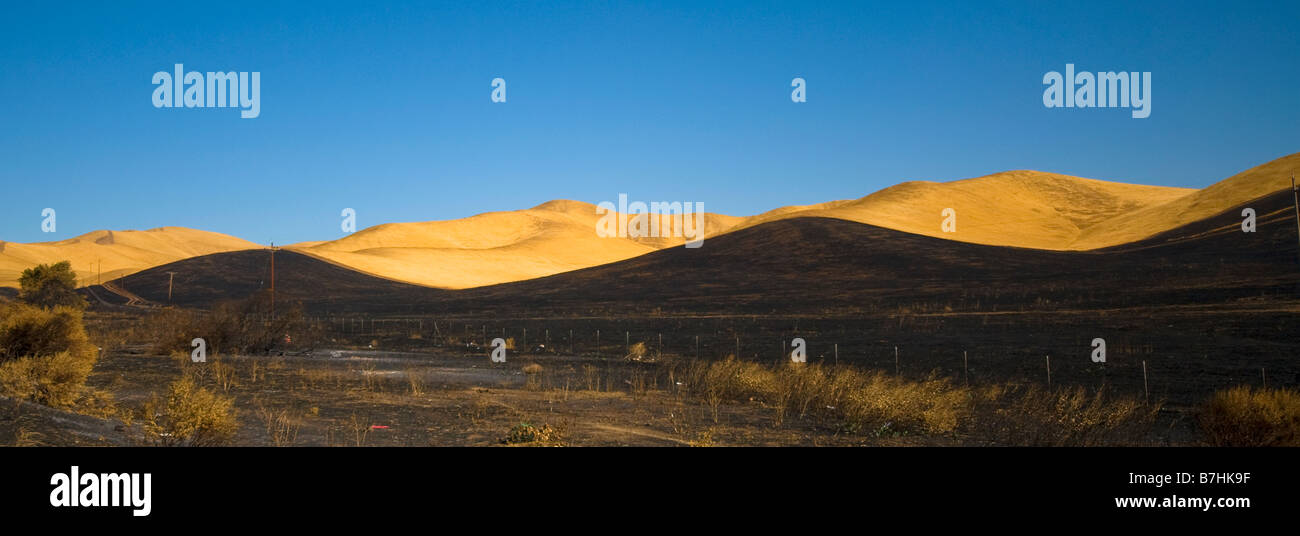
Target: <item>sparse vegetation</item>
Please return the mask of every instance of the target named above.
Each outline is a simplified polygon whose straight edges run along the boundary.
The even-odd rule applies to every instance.
[[[301,306],[279,307],[274,317],[270,313],[270,295],[265,292],[260,292],[245,300],[220,303],[208,311],[168,309],[154,314],[145,320],[146,330],[152,339],[154,352],[169,353],[181,351],[188,356],[193,338],[203,338],[207,345],[209,355],[221,353],[235,354],[266,355],[292,348],[310,348],[318,336],[305,322]]]
[[[1230,389],[1216,392],[1202,410],[1199,422],[1205,441],[1212,446],[1284,446],[1291,447],[1300,446],[1300,392],[1290,389],[1252,388],[1248,386],[1238,386]]]
[[[881,372],[863,371],[855,368],[797,364],[774,367],[729,358],[718,362],[691,364],[683,374],[689,392],[701,397],[712,413],[715,424],[719,422],[719,408],[723,402],[758,403],[773,409],[773,424],[780,427],[789,416],[802,419],[812,415],[846,433],[879,437],[913,435],[951,435],[961,433],[983,443],[1015,445],[1085,446],[1141,443],[1150,431],[1161,405],[1144,403],[1135,398],[1114,396],[1105,389],[1089,390],[1081,387],[1051,390],[1035,386],[1019,387],[1002,384],[977,390],[955,385],[948,379],[933,375],[921,381],[906,380]]]
[[[290,414],[288,410],[283,408],[276,410],[265,405],[260,401],[256,401],[257,415],[264,424],[267,437],[271,444],[278,447],[291,446],[296,443],[301,424],[301,420]]]
[[[884,430],[899,433],[951,433],[970,410],[964,390],[952,386],[948,380],[935,378],[920,382],[908,382],[876,372],[865,372],[847,367],[823,367],[815,365],[788,365],[775,368],[730,358],[719,362],[692,364],[682,375],[689,391],[702,397],[711,409],[715,423],[719,422],[719,406],[726,401],[755,402],[774,408],[776,425],[782,424],[788,412],[804,417],[814,410],[821,416],[835,420],[844,432],[855,433]]]
[[[968,428],[974,436],[982,440],[1000,444],[1038,446],[1088,446],[1149,444],[1149,436],[1162,403],[1146,404],[1140,398],[1117,396],[1105,387],[1094,389],[1079,387],[1048,389],[1038,386],[1012,386],[999,384],[974,392],[976,414]]]
[[[409,387],[411,396],[421,396],[424,392],[424,385],[425,383],[423,374],[414,367],[411,367],[406,369],[404,374]]]

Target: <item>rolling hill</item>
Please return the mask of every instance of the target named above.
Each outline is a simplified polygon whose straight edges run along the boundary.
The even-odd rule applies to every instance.
[[[706,245],[724,235],[794,218],[830,218],[962,243],[1059,251],[1082,251],[1114,247],[1151,237],[1217,215],[1228,208],[1289,188],[1288,174],[1300,164],[1300,152],[1253,168],[1201,190],[1128,184],[1024,170],[942,183],[923,181],[904,182],[858,199],[780,208],[750,217],[705,214]],[[485,213],[463,219],[376,225],[333,241],[301,242],[286,249],[375,277],[435,288],[462,289],[529,280],[626,260],[682,244],[682,238],[602,238],[596,235],[597,214],[595,204],[558,199],[524,210]],[[70,259],[85,283],[90,281],[100,259],[105,280],[185,258],[259,246],[227,235],[180,228],[165,228],[148,231],[99,231],[65,241],[36,244],[0,243],[0,285],[14,286],[21,270],[38,263]],[[943,232],[941,225],[945,208],[956,210],[956,232]]]
[[[776,220],[712,238],[702,249],[667,248],[618,262],[525,281],[459,290],[434,289],[373,277],[287,250],[277,254],[277,290],[284,300],[302,302],[309,310],[341,312],[518,315],[632,315],[665,312],[736,314],[857,314],[898,309],[977,312],[1109,308],[1160,305],[1230,304],[1245,300],[1294,300],[1300,276],[1296,261],[1300,258],[1290,192],[1279,192],[1247,202],[1260,213],[1258,233],[1241,233],[1239,206],[1145,240],[1114,248],[1079,252],[992,246],[952,241],[832,218],[801,217]],[[177,262],[124,277],[119,285],[154,302],[166,302],[167,272],[176,272],[175,305],[205,307],[223,299],[239,299],[268,286],[269,254],[264,250],[215,254]]]
[[[94,231],[66,240],[38,243],[22,243],[0,242],[0,286],[17,287],[21,271],[39,264],[69,260],[82,285],[94,284],[97,278],[107,281],[145,269],[187,258],[215,253],[262,247],[256,244],[228,235],[180,227],[162,227],[143,231]]]
[[[1300,165],[1300,154],[1293,154],[1241,173],[1202,190],[1118,183],[1028,170],[1013,171],[949,182],[911,181],[892,186],[858,199],[778,208],[749,218],[707,214],[706,241],[724,234],[790,218],[834,218],[915,234],[968,243],[1062,251],[1081,251],[1115,246],[1149,237],[1216,214],[1222,210],[1289,187],[1285,174]],[[595,205],[562,199],[521,211],[489,213],[458,220],[387,224],[373,227],[341,239],[297,248],[300,252],[373,275],[431,287],[459,289],[526,280],[616,262],[683,243],[680,239],[599,238],[595,234]],[[943,232],[941,226],[945,208],[956,210],[956,232]]]
[[[749,218],[740,228],[793,217],[822,217],[842,219],[923,235],[980,244],[1056,250],[1092,249],[1076,243],[1089,228],[1124,214],[1164,204],[1182,198],[1196,191],[1191,189],[1125,184],[1026,170],[1020,170],[943,183],[920,181],[904,182],[858,199],[803,207],[787,207]],[[956,232],[942,232],[943,211],[948,208],[955,209]]]
[[[384,224],[368,228],[338,240],[293,249],[298,252],[372,275],[426,286],[444,288],[464,288],[529,279],[622,260],[683,243],[683,238],[664,238],[598,237],[595,229],[599,217],[594,204],[558,199],[526,210],[487,213],[456,220]],[[713,214],[705,214],[705,236],[718,234],[735,225],[741,218]]]

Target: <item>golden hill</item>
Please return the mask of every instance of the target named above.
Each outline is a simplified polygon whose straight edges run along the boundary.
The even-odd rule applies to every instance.
[[[1192,189],[1139,185],[1104,181],[1036,171],[1020,170],[949,182],[909,181],[890,187],[856,200],[840,201],[802,207],[785,207],[749,218],[742,227],[785,218],[809,216],[838,218],[918,234],[981,244],[1058,250],[1087,249],[1077,244],[1087,229],[1113,218],[1182,198],[1197,191]],[[955,209],[956,232],[942,232],[943,211],[948,208]]]
[[[1076,242],[1077,249],[1090,249],[1111,246],[1136,241],[1173,228],[1218,214],[1228,209],[1277,191],[1291,188],[1291,174],[1300,170],[1300,153],[1295,153],[1249,169],[1191,194],[1160,205],[1118,215],[1088,229]]]
[[[526,210],[486,213],[455,220],[384,224],[362,230],[341,239],[307,247],[293,247],[295,251],[380,277],[440,288],[464,288],[529,279],[618,261],[684,243],[683,238],[603,238],[596,235],[596,224],[600,217],[591,203],[557,199]],[[705,237],[718,234],[735,225],[741,218],[705,213]]]
[[[22,271],[35,265],[53,263],[65,260],[70,261],[79,278],[79,285],[95,284],[97,276],[106,281],[156,266],[187,258],[214,253],[261,247],[257,244],[224,234],[177,227],[163,227],[144,231],[93,231],[74,238],[53,242],[31,243],[0,242],[0,286],[16,287]]]
[[[1228,208],[1289,186],[1288,173],[1300,164],[1300,153],[1254,168],[1202,190],[1121,183],[1027,170],[1011,171],[950,182],[909,181],[857,199],[778,208],[749,218],[706,214],[706,239],[727,232],[776,220],[805,216],[843,219],[922,235],[981,244],[1056,250],[1094,249],[1135,241],[1217,213]],[[464,288],[529,279],[623,260],[659,249],[683,244],[681,239],[600,238],[593,232],[598,216],[593,204],[558,199],[527,210],[488,213],[457,220],[386,224],[366,229],[341,239],[294,249],[307,254],[381,277],[441,288]],[[957,211],[956,232],[943,233],[941,225],[945,208]]]
[[[705,239],[709,237],[775,220],[807,216],[843,219],[911,233],[980,244],[1058,250],[1096,249],[1131,242],[1213,215],[1250,200],[1289,187],[1289,174],[1300,165],[1300,152],[1253,168],[1201,190],[1119,183],[1035,171],[1019,170],[948,182],[911,181],[892,186],[858,199],[782,207],[751,217],[705,214]],[[684,243],[682,238],[602,238],[596,235],[597,206],[579,201],[555,200],[524,210],[485,213],[462,219],[377,225],[333,241],[297,243],[286,248],[352,269],[388,279],[442,288],[466,288],[535,278],[615,262]],[[192,256],[261,246],[222,234],[172,227],[143,231],[98,231],[60,242],[21,244],[0,242],[0,285],[14,286],[21,270],[40,263],[71,259],[84,284],[95,280],[93,264],[102,259],[104,280]],[[956,232],[942,232],[943,210],[956,210]]]
[[[794,217],[813,216],[843,219],[914,233],[976,243],[1050,249],[1068,249],[1084,229],[1114,216],[1184,197],[1196,190],[1116,183],[1033,171],[1014,171],[946,183],[914,181],[890,187],[860,199],[780,208],[749,218],[706,214],[706,247],[708,237],[770,221]],[[382,224],[340,239],[295,250],[350,268],[394,280],[444,288],[463,288],[524,280],[623,260],[683,243],[682,238],[600,238],[594,233],[598,216],[594,204],[558,199],[527,210],[486,213],[459,220]],[[950,206],[958,212],[957,233],[941,233],[941,212]]]

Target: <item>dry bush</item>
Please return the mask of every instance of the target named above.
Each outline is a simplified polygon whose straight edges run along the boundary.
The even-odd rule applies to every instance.
[[[1253,389],[1248,386],[1239,386],[1216,392],[1202,410],[1199,420],[1200,428],[1206,442],[1215,446],[1300,446],[1300,393],[1290,389]]]
[[[559,430],[546,423],[540,426],[535,426],[527,422],[523,422],[511,428],[507,436],[501,440],[501,443],[509,445],[538,445],[549,446],[562,444],[562,438]]]
[[[1112,395],[1107,388],[1087,389],[1083,387],[1048,389],[1037,386],[1016,386],[998,385],[981,390],[974,398],[977,414],[971,425],[974,436],[1001,444],[1035,446],[1071,446],[1138,445],[1147,440],[1161,404],[1148,404],[1137,398]]]
[[[766,367],[755,363],[740,361],[729,355],[725,360],[713,362],[696,362],[687,367],[682,374],[686,387],[696,394],[701,394],[725,401],[767,401],[777,390],[775,373]]]
[[[190,377],[186,375],[170,384],[164,404],[156,399],[146,402],[143,410],[146,429],[158,443],[168,445],[213,446],[228,443],[234,436],[238,428],[238,424],[233,406],[233,399],[217,395],[201,387]],[[165,411],[160,414],[158,410],[161,405]]]
[[[320,337],[319,330],[307,323],[300,305],[281,308],[273,319],[270,314],[270,297],[268,291],[262,291],[247,299],[220,303],[208,311],[166,309],[150,316],[144,322],[144,330],[153,339],[153,352],[163,354],[179,350],[189,354],[193,338],[204,338],[209,354],[224,353],[238,353],[256,355],[270,354],[290,348],[311,348]],[[290,335],[293,343],[285,343],[285,335]]]
[[[81,311],[75,308],[59,307],[48,310],[32,306],[14,303],[0,308],[0,393],[16,398],[29,400],[54,407],[69,407],[74,405],[83,392],[86,380],[97,358],[98,352],[89,342],[84,328]]]
[[[969,413],[969,399],[965,389],[954,387],[948,379],[934,377],[921,381],[909,381],[879,372],[859,374],[856,384],[844,390],[835,406],[841,412],[844,430],[854,433],[869,431],[877,435],[897,435],[918,432],[933,434],[945,434],[953,432]]]
[[[639,359],[645,357],[647,354],[647,345],[643,342],[636,342],[638,343],[631,344],[625,357],[631,359]]]
[[[526,377],[525,387],[528,389],[538,389],[541,385],[541,375],[543,371],[543,367],[539,364],[535,363],[531,363],[521,368]]]

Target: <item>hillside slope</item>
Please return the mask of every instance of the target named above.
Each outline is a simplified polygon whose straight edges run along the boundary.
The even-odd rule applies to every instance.
[[[148,268],[195,256],[262,247],[254,243],[224,234],[179,227],[162,227],[143,231],[117,231],[99,230],[61,241],[30,243],[0,242],[0,286],[16,287],[22,271],[36,265],[69,260],[82,285],[94,284],[97,278],[107,281]]]

